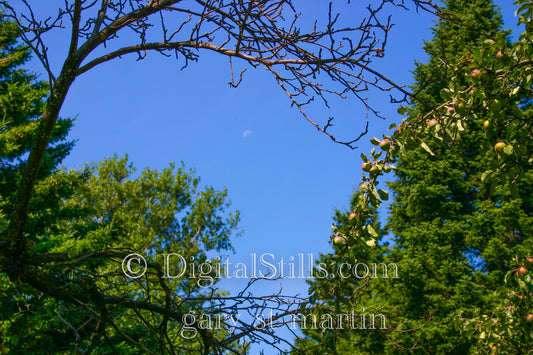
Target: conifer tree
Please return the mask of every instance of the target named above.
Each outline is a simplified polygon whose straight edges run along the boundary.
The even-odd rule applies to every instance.
[[[27,155],[30,149],[38,126],[37,121],[44,109],[44,101],[48,94],[48,84],[36,79],[35,75],[21,68],[29,59],[29,52],[27,48],[18,44],[18,28],[14,23],[1,19],[0,25],[0,238],[4,238],[8,219],[12,211],[16,191],[23,174]],[[73,119],[58,119],[50,144],[40,171],[29,213],[27,245],[32,252],[36,241],[46,235],[67,211],[60,208],[63,199],[71,195],[76,185],[82,178],[82,174],[62,172],[57,168],[73,147],[74,141],[67,141],[67,135],[73,123]],[[44,322],[40,324],[34,323],[35,317],[15,317],[21,314],[20,309],[22,304],[29,305],[39,301],[39,296],[32,289],[22,285],[18,287],[10,282],[3,272],[0,276],[0,340],[2,349],[28,349],[22,339],[35,339],[35,334],[42,331],[50,336],[54,328]],[[43,342],[33,350],[42,350]]]
[[[48,95],[48,87],[46,83],[36,79],[35,75],[21,68],[29,59],[29,50],[18,43],[18,28],[14,23],[0,20],[0,127],[1,131],[0,148],[0,212],[6,216],[10,215],[16,191],[22,176],[26,161],[27,155],[30,151],[37,128],[37,121],[44,109],[45,99]],[[39,185],[35,189],[35,196],[30,209],[30,217],[29,221],[31,234],[39,234],[51,223],[55,213],[49,214],[59,203],[62,197],[68,194],[71,184],[58,176],[54,180],[50,177],[69,153],[75,142],[66,140],[67,135],[73,123],[73,119],[63,118],[57,121],[47,152],[39,171]]]
[[[533,176],[531,172],[531,80],[526,75],[520,78],[519,85],[501,81],[502,74],[527,65],[516,47],[531,44],[531,36],[522,37],[519,45],[508,43],[508,33],[501,30],[501,17],[490,0],[449,0],[444,15],[434,30],[434,38],[423,47],[430,58],[426,64],[417,63],[413,90],[420,93],[421,100],[405,110],[406,118],[395,140],[401,148],[397,158],[396,179],[390,186],[395,193],[386,229],[393,235],[393,247],[379,251],[385,263],[395,263],[399,269],[399,278],[373,280],[360,297],[358,305],[366,305],[366,309],[378,309],[387,316],[388,330],[357,330],[338,338],[332,349],[338,353],[402,353],[406,351],[425,353],[527,353],[531,339],[531,280],[527,268],[532,253],[533,219]],[[345,298],[335,298],[325,304],[347,303]],[[502,180],[509,172],[513,172],[511,181]],[[417,129],[424,132],[424,136],[413,134]],[[494,145],[506,141],[512,144]]]

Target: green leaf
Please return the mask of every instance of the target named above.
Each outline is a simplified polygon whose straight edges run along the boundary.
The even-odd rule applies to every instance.
[[[367,227],[367,230],[370,235],[376,238],[378,237],[378,233],[375,230],[371,224],[369,224],[365,227]]]
[[[369,239],[371,240],[367,240],[365,243],[370,247],[374,247],[376,244],[376,243],[375,239]]]
[[[481,176],[481,181],[484,182],[485,182],[485,180],[494,172],[491,170],[486,170],[488,171],[484,171]]]
[[[382,190],[383,189],[378,189],[378,193],[381,199],[385,201],[387,201],[389,196],[388,195],[388,191]]]
[[[435,155],[429,147],[425,142],[421,141],[421,143],[420,144],[423,149],[427,151],[430,155],[434,156]]]
[[[7,230],[9,223],[9,221],[4,216],[0,216],[0,231],[4,231]]]
[[[373,186],[371,193],[372,191],[372,195],[378,200],[380,200],[380,198],[376,188],[374,187]]]
[[[513,152],[513,146],[509,144],[507,145],[503,148],[503,152],[507,155],[511,155]]]

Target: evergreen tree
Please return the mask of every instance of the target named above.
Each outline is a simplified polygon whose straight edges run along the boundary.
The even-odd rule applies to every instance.
[[[28,49],[18,44],[18,27],[13,23],[0,19],[0,194],[0,238],[6,237],[4,232],[13,209],[13,203],[18,186],[23,174],[27,156],[37,129],[37,122],[44,109],[44,101],[48,94],[48,87],[46,83],[36,80],[35,75],[21,68],[30,58]],[[75,187],[82,179],[82,174],[57,171],[58,167],[70,151],[74,143],[66,138],[73,123],[72,119],[58,119],[51,141],[39,173],[39,180],[36,186],[29,212],[27,246],[34,253],[34,243],[45,237],[66,211],[60,208],[63,199],[71,195]],[[34,338],[36,333],[44,328],[46,334],[53,334],[53,327],[31,322],[32,317],[19,317],[22,305],[28,305],[38,302],[40,296],[31,289],[23,285],[15,285],[10,282],[3,272],[0,276],[0,334],[2,350],[29,349],[18,342],[22,339]],[[25,318],[21,323],[18,318]],[[19,346],[12,347],[13,343]]]
[[[21,68],[29,59],[29,53],[28,49],[18,44],[18,28],[15,24],[2,20],[0,22],[0,113],[1,117],[0,126],[1,131],[0,148],[0,210],[7,218],[11,213],[16,191],[23,173],[27,157],[37,130],[37,121],[44,109],[45,99],[48,94],[48,85],[44,82],[38,81],[34,75]],[[35,194],[30,208],[29,229],[31,235],[40,235],[56,216],[57,208],[62,198],[71,192],[71,182],[58,176],[54,179],[50,177],[73,147],[74,141],[67,141],[66,137],[73,123],[73,119],[58,119],[47,152],[39,171],[39,184],[35,189]]]
[[[425,353],[526,353],[531,343],[531,278],[523,265],[532,252],[533,220],[533,176],[531,172],[531,80],[526,76],[520,77],[519,85],[507,82],[502,85],[502,72],[524,65],[521,56],[507,54],[512,47],[501,27],[501,18],[490,0],[448,0],[445,14],[434,30],[435,37],[424,46],[430,57],[428,63],[416,65],[414,91],[420,91],[420,101],[406,110],[407,117],[394,142],[401,147],[395,172],[396,179],[390,186],[394,192],[387,228],[393,235],[393,247],[379,250],[384,261],[398,265],[400,278],[372,280],[370,287],[363,289],[360,304],[369,309],[379,309],[388,317],[388,331],[357,330],[339,340],[333,348],[338,353],[402,353],[406,351]],[[335,298],[325,304],[347,301],[343,298]],[[503,180],[506,173],[515,177],[510,182]],[[522,40],[524,44],[532,43],[529,37]],[[498,147],[498,142],[513,142]],[[423,138],[423,144],[415,143]]]
[[[333,220],[332,244],[335,254],[322,254],[316,264],[314,271],[315,279],[310,282],[310,304],[295,320],[306,337],[297,340],[295,353],[314,354],[348,354],[355,353],[355,344],[374,332],[380,333],[387,324],[387,320],[377,316],[374,321],[369,316],[380,314],[382,305],[373,302],[369,288],[373,280],[390,278],[396,279],[399,275],[394,265],[385,263],[386,245],[378,245],[371,234],[382,236],[383,232],[379,227],[378,216],[375,208],[369,208],[365,211],[368,219],[376,228],[372,233],[367,232],[362,237],[368,241],[356,248],[350,248],[345,237],[351,234],[354,227],[358,222],[351,212],[359,202],[362,196],[361,192],[356,192],[352,195],[349,211],[336,210]],[[372,347],[373,353],[380,353],[380,347]]]

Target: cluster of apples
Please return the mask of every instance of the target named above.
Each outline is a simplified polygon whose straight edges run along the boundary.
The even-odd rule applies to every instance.
[[[367,161],[362,163],[362,170],[366,172],[371,172],[369,173],[374,174],[378,172],[379,170],[379,168],[375,165],[374,165],[369,161]]]
[[[333,238],[333,243],[337,245],[342,245],[346,244],[346,238],[343,236],[339,235],[335,235]],[[353,212],[349,214],[349,220],[351,220],[356,217],[356,214]]]
[[[371,163],[371,161],[367,161],[362,163],[362,170],[366,172],[370,172],[370,174],[375,175],[380,171],[379,167],[376,165]],[[391,143],[388,139],[384,139],[380,141],[379,145],[382,150],[387,152],[391,149]],[[383,171],[387,173],[391,171],[391,167],[387,165],[383,167]]]

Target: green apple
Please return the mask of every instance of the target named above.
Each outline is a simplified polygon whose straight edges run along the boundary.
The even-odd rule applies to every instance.
[[[490,127],[490,122],[489,120],[485,120],[483,123],[483,127],[486,129],[488,129],[489,125]]]
[[[466,113],[466,104],[465,106],[464,102],[458,102],[460,103],[456,104],[455,109],[458,114],[462,115]]]
[[[336,235],[333,239],[334,244],[340,245],[344,245],[346,241],[342,236]]]
[[[368,172],[371,170],[372,166],[371,162],[369,161],[365,162],[363,162],[362,165],[362,169],[363,171]]]
[[[387,151],[389,150],[390,146],[390,141],[385,139],[383,140],[381,140],[379,145],[382,150]]]
[[[401,133],[405,126],[403,125],[405,124],[399,124],[396,129],[394,133],[394,135],[397,135]]]
[[[495,151],[499,153],[506,147],[506,144],[503,142],[497,142],[494,147]]]
[[[372,165],[372,166],[369,171],[372,174],[377,174],[380,170],[376,165]]]
[[[492,102],[491,108],[496,111],[500,111],[502,108],[502,104],[500,100],[496,99]]]
[[[391,167],[388,165],[387,165],[383,167],[384,172],[388,173],[389,172],[391,171]]]

